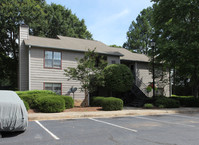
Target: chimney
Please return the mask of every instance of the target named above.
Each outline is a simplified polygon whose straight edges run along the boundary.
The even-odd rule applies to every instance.
[[[29,27],[27,25],[23,24],[21,26],[20,24],[19,31],[19,90],[21,91],[28,90],[28,81],[29,83],[28,76],[28,59],[29,61],[28,56],[28,48],[26,48],[24,41],[25,40],[29,39]]]

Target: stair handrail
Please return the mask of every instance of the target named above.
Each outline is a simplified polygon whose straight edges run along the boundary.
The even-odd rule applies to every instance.
[[[140,79],[136,76],[135,75],[136,81],[136,83],[135,83],[138,88],[147,96],[149,96],[149,92],[148,94],[147,89],[148,86],[144,83],[143,83],[141,79]],[[140,85],[140,87],[137,86],[138,82],[137,84],[138,81]],[[144,87],[141,87],[142,86]]]

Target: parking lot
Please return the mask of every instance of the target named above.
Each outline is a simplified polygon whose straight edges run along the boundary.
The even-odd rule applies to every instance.
[[[30,121],[28,129],[22,133],[2,133],[2,138],[0,138],[0,144],[5,145],[199,145],[199,114],[175,114],[173,115],[142,116],[119,117],[117,118],[92,118],[84,119],[64,120],[34,121]]]

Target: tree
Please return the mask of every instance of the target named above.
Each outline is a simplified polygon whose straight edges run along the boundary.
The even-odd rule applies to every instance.
[[[84,20],[79,20],[71,11],[60,5],[52,4],[50,5],[46,4],[45,0],[1,0],[0,7],[0,57],[1,55],[0,63],[2,64],[0,67],[1,71],[0,76],[0,82],[2,82],[7,78],[9,83],[10,81],[13,89],[17,88],[17,76],[18,69],[17,71],[18,63],[18,39],[19,25],[23,23],[27,24],[30,28],[30,35],[39,36],[44,36],[54,38],[58,35],[88,39],[92,39],[92,35],[88,31],[85,25]]]
[[[133,83],[133,78],[131,70],[125,65],[123,64],[113,64],[105,67],[104,71],[105,79],[105,84],[106,88],[108,88],[111,92],[111,96],[113,91],[116,92],[125,92],[131,90]]]
[[[153,15],[153,23],[155,31],[154,37],[156,41],[157,47],[156,55],[157,57],[156,59],[167,65],[169,67],[177,71],[179,75],[185,78],[190,78],[192,84],[193,90],[193,95],[198,98],[199,80],[199,44],[198,40],[199,36],[199,29],[198,25],[199,19],[199,1],[195,0],[175,0],[177,1],[169,0],[165,1],[159,0],[151,0],[155,2],[153,6],[154,10]]]
[[[64,7],[60,5],[57,5],[52,3],[51,5],[46,5],[44,10],[45,10],[46,13],[47,27],[48,25],[46,33],[45,31],[45,36],[47,37],[56,38],[58,34],[59,35],[66,36],[78,38],[88,39],[92,39],[92,35],[87,29],[84,19],[80,20],[79,20],[75,14],[72,14],[71,10],[67,9]]]
[[[88,106],[89,93],[95,91],[98,86],[104,86],[104,81],[103,68],[108,64],[104,61],[103,56],[100,56],[94,52],[96,50],[88,50],[88,52],[86,52],[83,58],[79,59],[77,59],[77,64],[78,64],[76,68],[68,67],[68,68],[63,71],[65,71],[65,75],[71,79],[79,80],[81,85],[81,89],[85,92],[85,98],[83,104],[83,106]]]
[[[145,54],[148,54],[149,46],[149,42],[151,39],[153,28],[152,30],[151,21],[151,17],[153,9],[150,7],[146,8],[148,9],[143,9],[137,17],[136,19],[136,23],[135,21],[132,21],[132,22],[127,33],[127,43],[126,41],[123,45],[123,47],[133,51],[133,52]]]
[[[121,48],[122,48],[122,47],[115,44],[111,45],[109,45],[110,47]]]

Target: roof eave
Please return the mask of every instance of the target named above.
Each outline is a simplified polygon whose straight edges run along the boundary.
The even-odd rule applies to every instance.
[[[149,63],[150,61],[139,60],[135,60],[125,59],[120,58],[122,59],[119,60],[123,61],[121,60],[125,61],[129,61],[140,62],[144,62]]]
[[[26,46],[36,47],[43,48],[57,49],[61,50],[65,50],[79,52],[86,52],[86,50],[81,50],[66,48],[60,48],[62,47],[59,48],[57,47],[43,46],[36,45],[28,44],[25,43]],[[112,53],[108,53],[96,52],[96,53],[105,55],[118,56],[124,56],[124,55],[120,53],[116,54]]]

